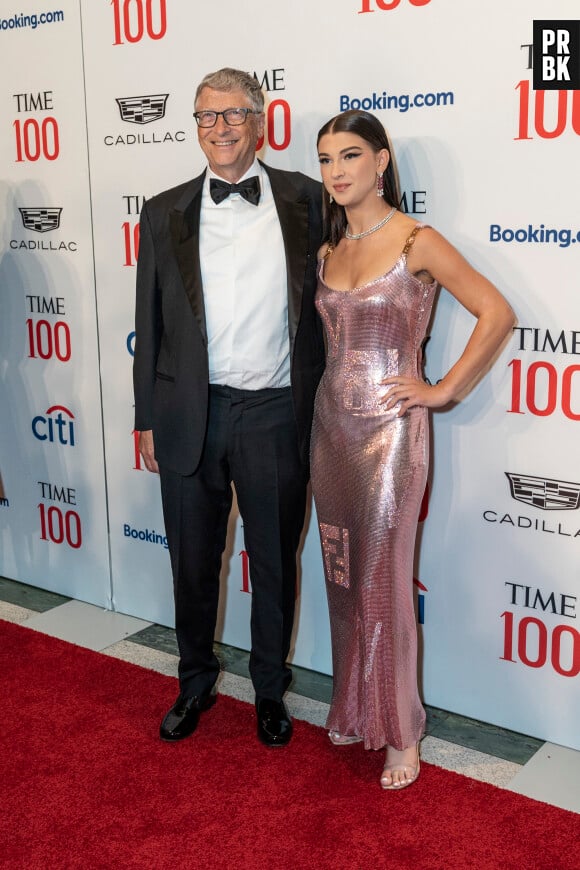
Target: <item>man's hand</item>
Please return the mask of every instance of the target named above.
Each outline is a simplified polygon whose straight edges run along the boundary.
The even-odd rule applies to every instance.
[[[155,457],[154,446],[154,442],[152,430],[147,430],[139,432],[139,450],[142,456],[148,471],[155,473],[159,473],[159,468]]]

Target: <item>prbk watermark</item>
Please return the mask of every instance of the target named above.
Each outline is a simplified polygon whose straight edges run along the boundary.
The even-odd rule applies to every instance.
[[[580,90],[580,20],[534,20],[533,25],[533,89],[538,90]]]

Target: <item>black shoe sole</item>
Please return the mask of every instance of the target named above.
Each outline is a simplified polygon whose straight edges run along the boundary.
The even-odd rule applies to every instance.
[[[283,742],[270,742],[270,740],[264,738],[260,735],[258,735],[258,738],[263,745],[269,748],[282,748],[286,746],[290,743],[291,737]]]

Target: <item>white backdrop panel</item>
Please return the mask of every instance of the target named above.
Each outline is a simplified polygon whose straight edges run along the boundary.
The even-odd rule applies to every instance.
[[[0,129],[0,152],[3,156],[3,180],[0,184],[0,290],[1,296],[0,339],[1,349],[0,404],[2,410],[0,467],[7,504],[0,509],[1,539],[0,570],[3,574],[104,606],[111,606],[94,283],[81,41],[78,3],[61,1],[64,20],[50,25],[1,31],[2,97],[4,121]],[[0,16],[6,16],[8,3],[2,3]],[[38,208],[51,210],[41,218]]]
[[[11,120],[15,93],[54,88],[62,125],[63,159],[47,165],[11,165],[2,235],[3,301],[11,326],[3,331],[1,400],[15,408],[4,431],[0,470],[10,494],[45,475],[58,482],[73,476],[95,531],[109,522],[113,608],[172,625],[171,582],[157,479],[139,468],[132,431],[131,344],[138,217],[143,198],[195,176],[204,166],[192,119],[194,88],[204,73],[228,64],[253,71],[269,92],[269,136],[260,156],[274,165],[318,175],[315,132],[332,115],[349,106],[374,109],[394,141],[406,209],[439,229],[507,295],[518,315],[518,326],[487,377],[462,404],[432,416],[432,467],[427,518],[421,524],[416,566],[422,634],[421,684],[427,702],[578,748],[580,637],[577,627],[579,507],[573,503],[580,472],[573,458],[580,412],[575,326],[578,321],[577,173],[574,168],[580,130],[580,93],[534,93],[529,53],[534,18],[574,19],[577,0],[555,0],[548,13],[540,0],[517,4],[457,3],[453,0],[402,0],[383,10],[375,0],[340,0],[324,11],[304,0],[266,7],[258,3],[182,4],[172,0],[61,3],[66,22],[34,31],[1,31],[5,108]],[[55,382],[52,362],[40,369],[22,351],[24,285],[41,286],[62,286],[68,310],[83,322],[83,353]],[[328,673],[331,669],[328,621],[315,515],[304,532],[294,662]],[[57,196],[79,243],[79,255],[42,258],[10,252],[17,196],[25,180],[46,206]],[[248,648],[250,600],[241,521],[233,514],[224,565],[219,638],[237,646]],[[443,375],[461,351],[474,322],[442,291],[433,320],[425,370],[432,382]],[[35,448],[33,472],[22,452],[32,417],[57,402],[70,407],[75,397],[80,415],[74,470],[72,451]],[[92,296],[67,289],[90,285],[90,223],[92,218],[107,484],[107,515],[102,497],[102,447],[98,443],[96,349]],[[3,534],[6,554],[37,535],[36,501],[23,510],[10,495],[10,522]],[[4,573],[41,585],[47,584],[45,568],[35,556],[3,556]],[[108,585],[105,545],[96,560],[83,548],[82,557],[91,569],[75,582],[89,588],[92,569]],[[1,132],[3,153],[13,154],[13,129],[6,123]],[[35,39],[33,60],[21,69],[16,59]],[[85,76],[86,127],[82,116],[82,68]],[[54,588],[71,586],[50,572]],[[93,592],[80,589],[76,596],[92,600]],[[62,51],[48,59],[56,39]],[[90,181],[86,168],[87,135]]]

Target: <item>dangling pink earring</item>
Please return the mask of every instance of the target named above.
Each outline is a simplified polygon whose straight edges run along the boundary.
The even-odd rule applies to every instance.
[[[376,193],[377,197],[383,197],[384,185],[384,181],[383,174],[378,174],[377,172],[377,189]]]
[[[331,205],[334,201],[334,198],[332,194],[329,194],[329,201]]]

